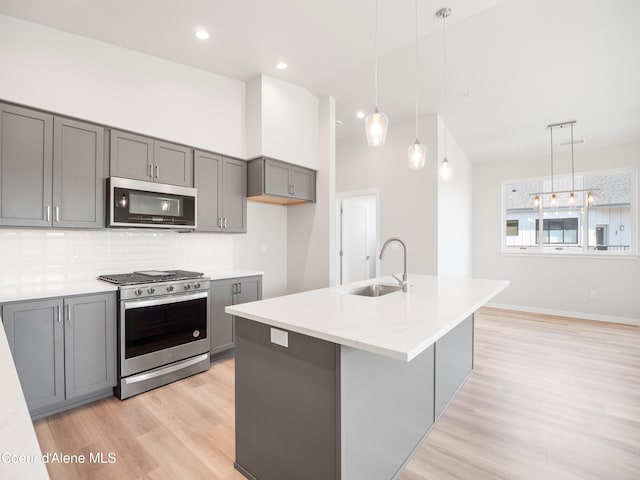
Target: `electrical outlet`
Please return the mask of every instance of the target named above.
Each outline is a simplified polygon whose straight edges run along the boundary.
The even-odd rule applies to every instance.
[[[591,290],[590,294],[590,298],[593,300],[597,299],[598,298],[598,294],[597,290]]]
[[[283,347],[288,348],[288,333],[287,331],[271,328],[270,331],[270,339],[272,343],[279,345]]]

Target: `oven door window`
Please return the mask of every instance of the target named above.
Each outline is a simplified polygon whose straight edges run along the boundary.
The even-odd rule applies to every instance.
[[[186,301],[168,304],[126,309],[125,318],[125,359],[131,358],[200,340],[207,338],[207,298]]]

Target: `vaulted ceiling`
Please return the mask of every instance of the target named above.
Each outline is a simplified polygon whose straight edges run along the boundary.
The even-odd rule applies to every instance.
[[[547,124],[577,119],[576,136],[587,139],[585,148],[640,140],[640,1],[627,0],[419,0],[419,96],[421,113],[439,112],[472,161],[478,162],[531,156],[548,150]],[[318,95],[332,94],[336,99],[338,118],[344,125],[338,129],[338,138],[363,134],[362,120],[356,119],[356,111],[373,109],[373,71],[375,4],[373,0],[333,0],[311,1],[289,0],[180,0],[0,0],[0,13],[13,16],[241,80],[263,73],[303,86]],[[392,123],[412,120],[414,113],[414,0],[379,0],[379,104]],[[443,24],[434,13],[446,5],[454,10],[447,22],[446,103],[443,94]],[[194,37],[197,26],[207,29],[212,37],[204,42]],[[285,71],[275,69],[279,59],[289,63]]]

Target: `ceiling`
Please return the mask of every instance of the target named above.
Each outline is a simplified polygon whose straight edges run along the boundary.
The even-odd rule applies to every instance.
[[[419,0],[419,94],[420,112],[444,114],[445,122],[473,162],[529,157],[548,152],[547,124],[577,119],[576,138],[586,138],[585,148],[640,140],[640,0]],[[317,95],[332,94],[337,100],[338,138],[364,134],[362,121],[355,118],[356,110],[371,111],[374,103],[373,72],[375,5],[373,0],[326,0],[318,1],[282,0],[181,0],[0,0],[0,13],[13,16],[241,80],[263,73],[300,85]],[[379,107],[390,117],[390,124],[412,120],[415,114],[414,93],[414,2],[410,0],[379,0]],[[434,12],[446,5],[454,10],[447,23],[446,103],[443,94],[443,29]],[[197,40],[193,34],[198,26],[211,32],[210,40]],[[281,72],[274,67],[279,60],[287,61],[289,68]]]

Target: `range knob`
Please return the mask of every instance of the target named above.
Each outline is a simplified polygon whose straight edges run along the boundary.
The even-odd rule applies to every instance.
[[[167,292],[171,292],[174,291],[174,286],[172,285],[170,285],[166,287]]]
[[[184,289],[187,290],[191,289],[191,285],[187,283],[187,284],[184,285]]]
[[[134,292],[135,295],[140,296],[143,292],[143,290],[139,288],[137,288]]]
[[[202,285],[198,282],[197,281],[194,285],[194,288],[199,289],[201,286]]]
[[[155,292],[155,288],[151,287],[150,286],[147,290],[148,295],[149,294],[153,294]]]

